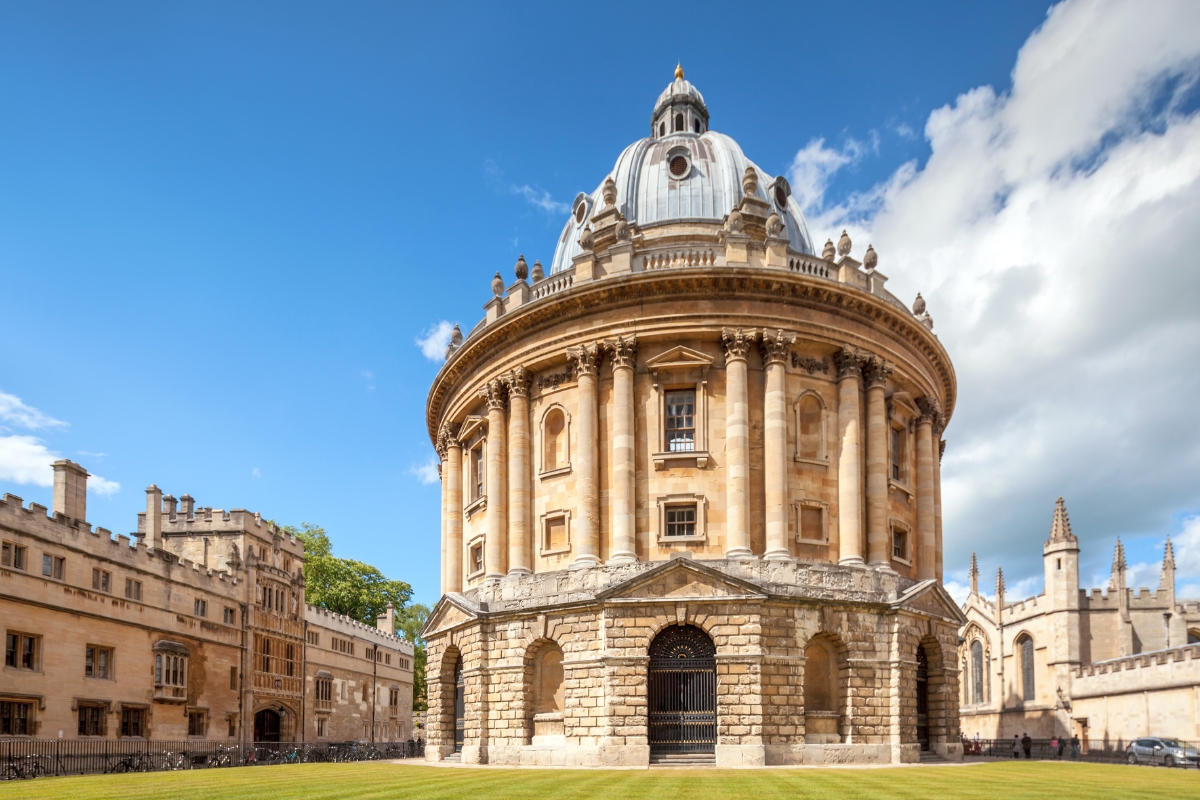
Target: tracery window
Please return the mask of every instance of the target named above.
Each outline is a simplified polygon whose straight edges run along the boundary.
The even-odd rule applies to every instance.
[[[1024,634],[1017,640],[1017,649],[1020,654],[1022,683],[1022,699],[1027,702],[1033,701],[1036,696],[1034,661],[1034,642],[1028,634]]]
[[[971,703],[982,703],[984,698],[983,683],[983,649],[980,641],[976,640],[971,643],[971,699]]]

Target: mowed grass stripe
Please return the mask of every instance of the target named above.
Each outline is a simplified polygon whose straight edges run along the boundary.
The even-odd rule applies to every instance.
[[[57,800],[215,800],[275,800],[407,798],[437,799],[510,800],[543,797],[559,800],[628,800],[667,800],[678,797],[736,800],[804,800],[810,798],[928,800],[933,797],[1002,800],[1095,800],[1099,797],[1157,800],[1164,798],[1200,798],[1200,772],[1157,768],[1042,762],[1002,762],[967,766],[865,769],[671,770],[559,770],[443,768],[387,763],[320,764],[41,779],[0,784],[0,799],[53,798]]]

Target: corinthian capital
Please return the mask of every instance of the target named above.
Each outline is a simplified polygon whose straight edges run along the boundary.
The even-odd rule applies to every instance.
[[[927,396],[916,399],[916,404],[920,413],[918,419],[918,423],[929,422],[936,428],[940,427],[941,414],[940,405],[934,397]]]
[[[723,328],[721,336],[721,341],[724,348],[727,361],[732,360],[746,360],[747,356],[755,338],[754,332],[745,332],[740,328],[735,329]]]
[[[507,393],[505,384],[500,378],[496,378],[487,383],[479,392],[480,397],[485,400],[489,410],[501,410],[505,409]]]
[[[604,345],[612,363],[614,369],[621,367],[634,368],[636,360],[637,347],[638,343],[636,335],[625,337],[618,336],[615,340],[606,341]]]
[[[833,358],[838,380],[851,377],[861,378],[862,372],[862,355],[858,349],[845,345],[841,350],[834,354]]]
[[[574,366],[577,375],[587,375],[596,376],[602,356],[599,345],[595,343],[586,343],[577,347],[569,348],[566,354],[568,359]]]
[[[526,368],[522,366],[518,366],[502,377],[502,379],[508,392],[509,396],[514,396],[528,398],[532,377]]]
[[[863,376],[868,387],[885,386],[888,378],[894,372],[894,366],[878,356],[867,356],[862,363]]]
[[[781,330],[763,329],[760,347],[764,364],[776,362],[787,364],[791,346],[797,338],[795,334]]]
[[[438,434],[435,448],[439,456],[440,460],[445,461],[449,447],[461,447],[457,437],[460,425],[452,423],[448,423],[443,425]]]

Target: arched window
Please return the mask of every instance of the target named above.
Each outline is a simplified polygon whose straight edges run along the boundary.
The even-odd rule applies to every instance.
[[[804,700],[806,712],[836,712],[836,678],[831,654],[821,643],[813,642],[805,650]]]
[[[823,409],[819,399],[816,395],[809,393],[800,398],[797,408],[798,423],[797,446],[797,454],[798,458],[817,459],[823,458]]]
[[[542,472],[549,472],[566,467],[569,463],[567,445],[567,422],[565,412],[560,407],[553,407],[544,415],[542,432],[543,438],[543,455]]]
[[[701,133],[701,124],[698,118],[693,121],[694,132],[698,134]]]
[[[661,122],[659,128],[659,135],[660,137],[665,135],[666,131],[665,126],[665,122]]]
[[[684,130],[684,118],[682,114],[676,114],[674,121],[674,131],[679,132]]]
[[[1022,681],[1022,699],[1027,702],[1033,701],[1035,697],[1034,643],[1030,635],[1024,634],[1017,640],[1017,649],[1020,655],[1020,662]]]
[[[984,698],[983,668],[984,670],[983,648],[980,640],[974,640],[971,645],[971,703],[982,703]]]
[[[1195,644],[1200,643],[1200,629],[1188,629],[1187,644]]]

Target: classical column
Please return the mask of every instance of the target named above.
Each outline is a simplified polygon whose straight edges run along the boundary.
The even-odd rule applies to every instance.
[[[940,436],[941,424],[945,424],[943,419],[940,424],[934,430],[934,439],[936,448],[933,474],[934,484],[934,528],[936,555],[936,577],[940,583],[943,578],[943,555],[942,522],[941,489],[940,466],[946,443]]]
[[[839,438],[838,485],[839,564],[862,564],[862,483],[860,447],[861,429],[861,357],[856,349],[845,347],[833,357],[838,375],[838,428]]]
[[[445,564],[443,593],[461,592],[463,577],[463,553],[462,530],[463,513],[462,492],[462,446],[457,437],[458,425],[445,425],[439,434],[439,451],[444,452],[442,463],[442,481],[444,500]]]
[[[888,427],[885,395],[887,378],[894,369],[882,359],[872,356],[864,362],[864,380],[866,387],[866,495],[868,561],[871,566],[889,568],[887,510],[888,502]]]
[[[920,412],[917,422],[916,447],[916,488],[917,552],[917,579],[922,580],[936,577],[935,509],[934,486],[935,441],[933,431],[938,414],[937,400],[924,396],[917,401]]]
[[[518,366],[504,378],[509,397],[508,461],[508,574],[527,574],[531,572],[530,471],[529,392],[531,377],[526,368]]]
[[[578,410],[575,429],[578,446],[578,462],[576,486],[576,498],[579,510],[574,533],[576,557],[573,567],[581,568],[599,565],[599,509],[597,375],[601,354],[599,347],[595,342],[569,349],[566,356],[574,364],[577,377],[577,392]]]
[[[636,561],[635,472],[635,426],[634,373],[637,345],[636,336],[628,336],[606,343],[606,349],[612,362],[613,377],[612,483],[611,487],[613,544],[610,563],[625,563]]]
[[[499,580],[504,574],[504,561],[506,545],[506,456],[506,422],[505,405],[506,393],[504,383],[497,378],[488,383],[479,395],[486,401],[488,412],[486,492],[487,496],[485,550],[485,579],[489,581]]]
[[[726,328],[721,333],[726,356],[726,477],[727,498],[726,509],[727,522],[726,558],[752,558],[753,554],[750,547],[749,526],[749,435],[747,356],[755,334]]]
[[[441,496],[440,521],[441,545],[441,559],[440,563],[441,569],[440,586],[442,596],[447,592],[448,577],[447,534],[448,514],[446,449],[443,443],[441,433],[439,433],[435,446],[436,451],[439,457],[438,472]]]
[[[792,557],[788,541],[788,484],[789,466],[787,454],[786,371],[787,357],[797,336],[780,330],[764,330],[760,344],[765,372],[764,426],[766,552],[763,557],[769,560],[790,560]]]

